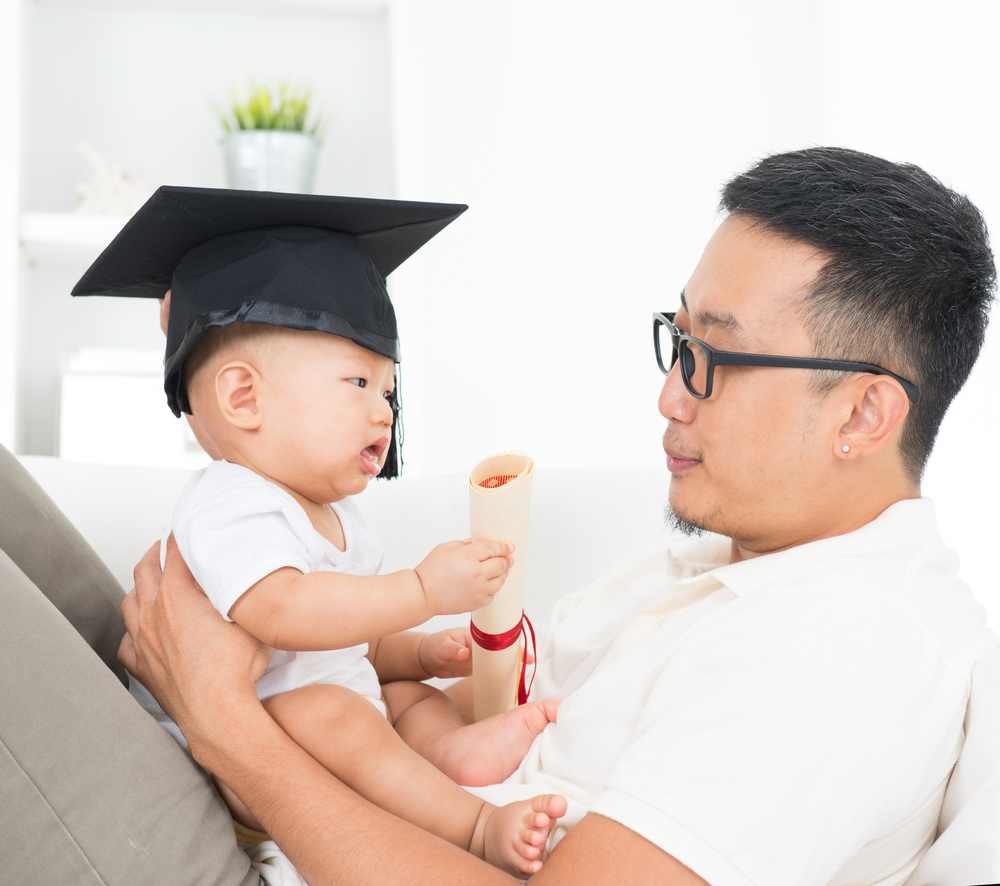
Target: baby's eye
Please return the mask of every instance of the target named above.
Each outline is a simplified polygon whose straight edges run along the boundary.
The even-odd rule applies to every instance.
[[[389,390],[384,392],[383,393],[383,398],[387,400],[391,399],[394,393],[394,390]]]
[[[364,388],[366,385],[366,380],[363,378],[351,378],[347,380],[361,388]]]

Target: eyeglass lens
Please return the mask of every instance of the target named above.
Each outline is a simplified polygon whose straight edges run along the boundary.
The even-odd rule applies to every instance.
[[[667,325],[661,324],[657,327],[659,350],[668,371],[672,368],[679,355],[683,379],[696,394],[704,394],[706,390],[707,368],[707,356],[697,343],[674,336]]]

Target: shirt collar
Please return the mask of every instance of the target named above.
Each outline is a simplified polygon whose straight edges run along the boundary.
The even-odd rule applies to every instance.
[[[825,559],[927,545],[942,548],[944,543],[936,527],[934,503],[928,498],[897,501],[871,522],[854,531],[732,564],[728,563],[731,550],[731,540],[720,536],[682,545],[670,552],[671,571],[680,580],[701,575],[711,575],[738,595],[743,595],[765,584],[772,583],[776,578]]]

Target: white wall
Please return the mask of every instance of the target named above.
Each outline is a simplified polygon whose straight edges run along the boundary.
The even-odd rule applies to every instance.
[[[657,440],[662,429],[654,404],[661,380],[651,359],[651,311],[672,307],[714,224],[719,182],[759,154],[799,145],[801,127],[816,131],[807,50],[786,47],[787,37],[735,3],[725,15],[710,5],[686,4],[680,12],[663,3],[586,4],[517,2],[487,5],[434,1],[401,4],[410,19],[395,30],[407,68],[396,71],[397,103],[421,102],[398,117],[399,195],[465,201],[472,207],[419,261],[397,273],[397,287],[419,274],[432,282],[396,299],[403,325],[404,377],[412,468],[432,473],[509,445],[527,448],[543,465],[646,464],[662,459]],[[787,65],[806,72],[773,89]],[[750,44],[762,83],[746,75]],[[430,336],[450,343],[447,350],[417,345]]]
[[[605,4],[514,0],[498,5],[451,0],[404,0],[394,7],[394,77],[399,197],[467,201],[470,211],[395,275],[394,292],[403,335],[408,472],[428,474],[466,468],[490,451],[524,447],[542,467],[663,463],[656,398],[662,381],[651,356],[650,312],[673,307],[715,222],[720,184],[766,153],[817,144],[842,144],[922,165],[949,184],[970,194],[996,229],[1000,222],[1000,182],[996,170],[997,47],[1000,43],[1000,5],[994,3],[870,2],[783,2],[675,4],[641,0]],[[927,476],[926,491],[938,500],[945,534],[962,553],[965,574],[1000,622],[1000,590],[988,560],[1000,483],[991,458],[998,427],[996,387],[1000,342],[995,328],[979,366],[948,418]]]
[[[317,171],[316,192],[390,197],[393,188],[390,138],[387,23],[384,15],[341,12],[332,5],[274,2],[266,12],[262,4],[157,2],[103,2],[99,0],[40,0],[26,5],[25,54],[25,138],[32,149],[26,160],[24,206],[33,210],[67,210],[73,207],[73,184],[89,176],[90,166],[75,147],[83,141],[156,184],[224,187],[221,135],[211,102],[225,105],[233,89],[245,96],[249,79],[279,78],[308,84],[331,119]]]
[[[19,255],[17,234],[18,230],[20,139],[9,136],[0,140],[0,317],[12,318],[10,322],[0,325],[0,441],[10,446],[14,439],[14,414],[16,394],[15,376],[17,289]],[[20,3],[0,3],[0,102],[15,121],[20,119],[21,97],[21,10]]]

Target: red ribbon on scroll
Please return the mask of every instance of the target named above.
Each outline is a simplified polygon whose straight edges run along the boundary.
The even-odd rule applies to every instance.
[[[499,634],[489,634],[482,631],[470,620],[470,629],[473,639],[481,648],[491,651],[498,651],[508,648],[518,641],[521,635],[525,636],[526,646],[522,659],[518,687],[517,704],[522,705],[526,703],[534,678],[537,662],[533,665],[530,681],[526,681],[527,655],[527,641],[530,632],[531,649],[532,657],[536,655],[536,643],[534,630],[529,619],[523,611],[521,619],[512,629]]]

